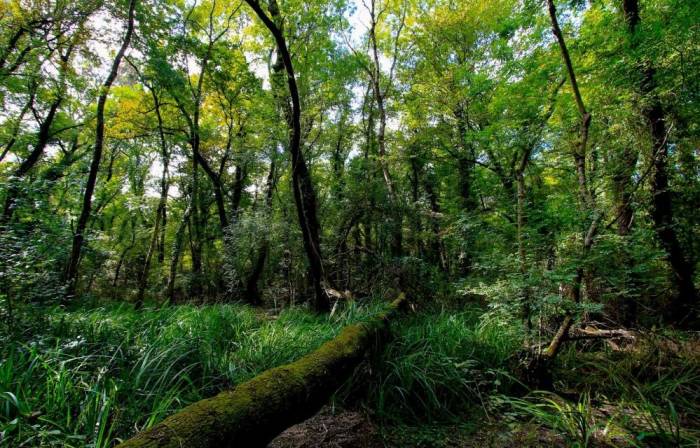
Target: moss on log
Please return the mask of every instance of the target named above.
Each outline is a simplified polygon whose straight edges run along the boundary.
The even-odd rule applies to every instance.
[[[391,305],[388,310],[367,322],[346,326],[337,337],[325,343],[317,350],[292,363],[268,370],[252,379],[216,396],[193,403],[152,428],[119,445],[118,448],[193,448],[216,447],[264,447],[283,430],[312,416],[322,407],[362,361],[366,351],[385,336],[390,316],[405,302],[402,293]]]

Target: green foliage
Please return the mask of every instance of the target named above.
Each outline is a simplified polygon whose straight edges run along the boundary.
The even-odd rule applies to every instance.
[[[0,297],[4,303],[2,310],[6,313],[5,317],[11,321],[16,317],[10,315],[13,307],[21,309],[29,305],[42,305],[59,302],[63,294],[63,284],[61,278],[61,269],[65,252],[69,242],[69,238],[60,227],[51,226],[50,220],[40,227],[28,226],[24,229],[0,231],[0,275],[3,284],[0,288]],[[8,322],[12,326],[14,322]]]
[[[632,445],[690,445],[697,439],[699,378],[694,350],[669,351],[664,327],[675,313],[675,324],[694,326],[692,294],[700,258],[700,95],[700,18],[697,0],[553,1],[565,42],[555,39],[546,2],[506,0],[276,0],[299,92],[302,162],[289,159],[290,97],[276,41],[245,1],[138,0],[134,38],[106,103],[104,150],[79,264],[78,297],[65,308],[52,308],[65,298],[63,280],[95,142],[95,103],[125,22],[126,0],[35,1],[1,0],[0,9],[0,316],[4,332],[0,354],[0,432],[10,444],[107,447],[133,430],[148,427],[176,408],[295,358],[374,308],[343,299],[328,318],[286,305],[306,302],[315,293],[309,280],[309,253],[321,259],[324,286],[358,298],[407,292],[415,311],[400,322],[393,342],[376,353],[367,378],[361,375],[338,396],[350,400],[362,387],[366,406],[391,425],[436,421],[458,426],[470,414],[489,416],[505,404],[583,447],[596,444],[602,431],[624,431]],[[654,337],[622,354],[598,340],[567,341],[553,366],[556,389],[567,393],[508,398],[494,406],[489,397],[514,390],[507,368],[522,350],[537,350],[548,344],[565,315],[609,325],[651,330]],[[260,260],[262,306],[285,310],[273,318],[261,311],[231,305],[193,306],[245,299],[246,282]],[[443,431],[430,426],[409,435],[400,443],[431,446],[447,441]],[[124,305],[145,292],[145,304],[177,303],[184,306],[137,312]],[[319,218],[319,247],[302,240],[311,213]],[[620,415],[601,417],[599,401],[613,401]],[[582,146],[581,101],[592,118]],[[668,194],[666,215],[659,218],[654,199]],[[291,182],[298,170],[310,172],[301,190]],[[624,9],[639,3],[639,23],[631,22]],[[571,67],[562,62],[561,46],[568,48]]]

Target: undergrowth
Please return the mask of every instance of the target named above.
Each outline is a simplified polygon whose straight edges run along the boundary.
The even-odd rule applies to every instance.
[[[689,339],[681,332],[662,334],[647,333],[642,335],[631,346],[612,348],[603,341],[581,346],[571,345],[563,352],[555,369],[556,388],[560,393],[534,391],[522,398],[502,396],[495,397],[493,402],[496,407],[505,404],[511,417],[529,419],[564,436],[569,446],[576,447],[606,446],[615,447],[700,447],[700,354],[696,340]]]
[[[691,447],[700,444],[700,354],[696,340],[684,339],[682,334],[645,336],[631,346],[613,350],[605,342],[569,343],[558,358],[554,372],[556,393],[534,391],[519,397],[509,370],[524,337],[519,323],[478,307],[442,307],[435,305],[398,317],[392,324],[392,339],[371,358],[335,398],[342,405],[361,403],[382,427],[390,446],[451,446],[483,437],[484,424],[506,443],[529,438],[516,433],[534,426],[550,431],[550,441],[564,440],[565,446]],[[299,308],[289,308],[274,316],[240,305],[181,306],[137,312],[125,305],[67,311],[56,308],[44,309],[41,318],[26,319],[33,324],[0,337],[0,446],[29,446],[106,447],[154,424],[177,409],[246,380],[267,369],[296,360],[336,334],[344,326],[376,314],[383,305],[378,302],[368,306],[353,303],[331,316],[321,316]]]

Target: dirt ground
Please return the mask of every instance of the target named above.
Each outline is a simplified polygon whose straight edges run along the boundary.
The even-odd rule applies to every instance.
[[[386,446],[382,442],[377,429],[368,419],[366,415],[356,411],[338,411],[334,413],[330,407],[324,407],[317,415],[305,421],[286,430],[271,443],[267,448],[314,448],[318,447],[335,448],[378,448]]]
[[[315,416],[286,430],[271,443],[267,448],[372,448],[399,447],[432,448],[436,447],[473,448],[510,448],[515,446],[525,448],[554,447],[567,447],[561,436],[538,426],[528,424],[508,425],[503,422],[469,429],[457,426],[430,426],[385,428],[381,431],[363,412],[348,410],[335,410],[326,406]]]

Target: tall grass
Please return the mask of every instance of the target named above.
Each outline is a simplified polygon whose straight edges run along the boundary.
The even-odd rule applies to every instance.
[[[475,308],[464,310],[431,309],[405,318],[394,327],[395,340],[386,347],[375,364],[376,377],[370,386],[370,404],[376,411],[378,416],[390,423],[411,423],[431,421],[456,421],[473,412],[486,410],[487,397],[507,382],[506,359],[519,348],[521,339],[514,328],[483,314],[483,310]]]
[[[139,430],[148,428],[178,408],[250,378],[271,367],[293,361],[333,337],[343,325],[364,319],[379,308],[351,306],[333,317],[319,316],[300,309],[289,309],[276,316],[269,316],[245,306],[233,305],[215,305],[203,307],[185,306],[135,312],[130,306],[113,306],[67,312],[57,308],[44,310],[40,324],[27,328],[22,337],[4,335],[0,352],[0,446],[28,446],[107,447]]]

